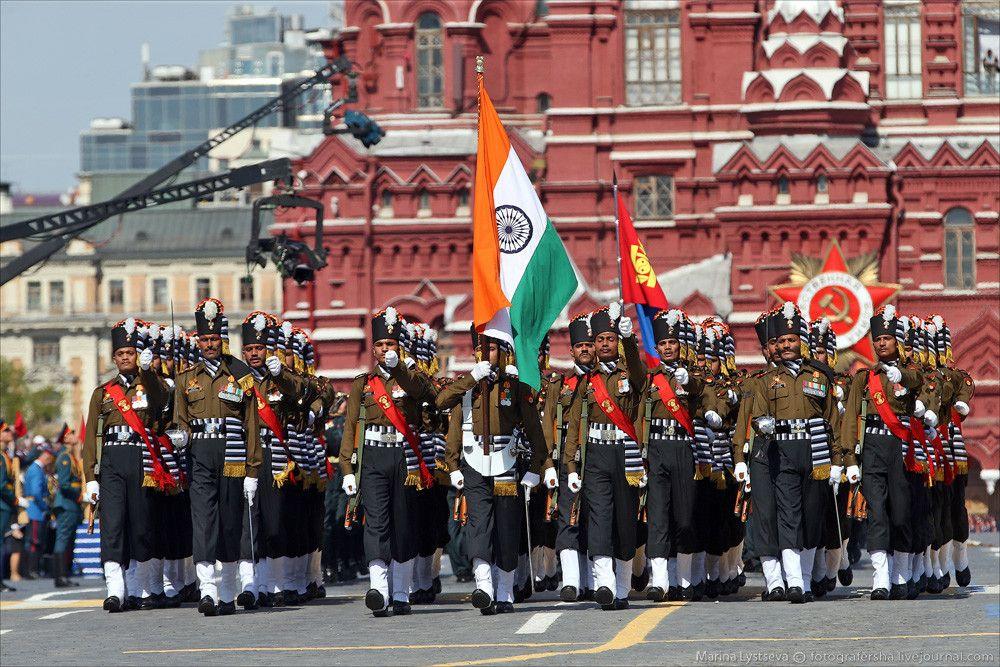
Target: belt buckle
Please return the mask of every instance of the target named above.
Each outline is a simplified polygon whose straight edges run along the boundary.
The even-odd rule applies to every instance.
[[[220,430],[220,424],[210,423],[205,423],[204,429],[206,434],[217,434]]]
[[[792,424],[790,429],[792,434],[804,434],[806,431],[806,426],[799,424]]]
[[[380,434],[380,438],[381,442],[388,444],[395,444],[396,440],[395,434],[390,432],[384,432]]]
[[[125,431],[118,431],[116,435],[116,439],[120,442],[127,442],[130,438],[130,434]]]
[[[669,437],[674,437],[675,435],[675,424],[673,423],[669,423],[666,427],[666,435]]]

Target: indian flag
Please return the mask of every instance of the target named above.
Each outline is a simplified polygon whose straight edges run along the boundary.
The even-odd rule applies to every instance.
[[[520,380],[538,390],[541,383],[537,360],[538,349],[545,335],[576,290],[577,280],[566,251],[552,221],[548,219],[524,168],[511,146],[509,139],[482,82],[480,74],[478,143],[473,216],[473,269],[474,324],[477,330],[488,336],[507,341],[513,346]]]

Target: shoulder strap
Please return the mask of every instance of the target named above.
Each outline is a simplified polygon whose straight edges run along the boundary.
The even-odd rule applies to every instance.
[[[152,477],[159,487],[165,491],[175,486],[176,482],[168,472],[163,464],[158,450],[151,442],[148,431],[142,421],[132,407],[122,388],[116,381],[112,380],[105,385],[105,389],[111,397],[115,406],[128,426],[143,440],[151,459],[153,468]]]
[[[679,401],[666,376],[661,373],[657,373],[652,376],[652,380],[659,390],[660,399],[676,421],[682,425],[690,437],[694,437],[694,429],[693,422],[687,410]]]
[[[597,373],[591,375],[589,380],[599,407],[613,424],[632,439],[638,443],[638,438],[633,424],[610,395],[607,390],[604,379]],[[581,434],[581,437],[586,437],[586,434]]]

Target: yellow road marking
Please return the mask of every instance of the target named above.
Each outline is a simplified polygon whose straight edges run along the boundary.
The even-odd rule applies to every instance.
[[[661,644],[733,642],[787,642],[810,641],[816,642],[823,641],[858,641],[906,639],[951,638],[958,638],[992,636],[1000,636],[999,632],[973,632],[969,633],[910,635],[847,636],[835,637],[737,637],[715,638],[686,638],[655,640],[647,640],[642,643],[649,644]]]
[[[77,600],[66,600],[62,601],[52,600],[46,600],[34,602],[18,601],[0,601],[0,610],[8,611],[27,610],[50,609],[70,608],[99,607],[103,605],[104,599],[81,599]]]
[[[619,631],[617,635],[608,642],[589,648],[566,651],[555,651],[524,654],[505,657],[491,658],[440,664],[435,667],[454,667],[512,662],[519,662],[539,660],[559,656],[603,653],[609,651],[626,649],[644,642],[649,633],[666,617],[684,605],[686,603],[670,603],[648,609],[640,614]]]
[[[381,650],[435,650],[461,648],[527,648],[540,647],[577,646],[597,643],[596,642],[558,642],[536,643],[525,642],[509,643],[473,644],[429,644],[425,645],[349,646],[284,647],[239,647],[164,649],[125,650],[123,654],[199,653],[218,652],[283,652],[342,651]]]

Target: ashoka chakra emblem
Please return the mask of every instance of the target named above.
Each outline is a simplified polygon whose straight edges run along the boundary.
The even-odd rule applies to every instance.
[[[496,208],[496,216],[499,244],[501,252],[509,254],[518,253],[526,247],[532,235],[532,223],[522,209],[511,205],[503,205]]]

